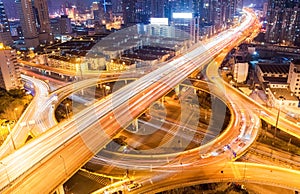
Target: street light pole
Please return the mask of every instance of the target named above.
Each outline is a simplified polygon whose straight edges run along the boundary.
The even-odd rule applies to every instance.
[[[279,99],[280,100],[279,109],[277,115],[275,127],[274,134],[274,139],[276,139],[276,135],[278,126],[278,123],[280,115],[281,110],[281,106],[283,102],[283,100],[284,100],[286,99],[282,96],[280,96]]]

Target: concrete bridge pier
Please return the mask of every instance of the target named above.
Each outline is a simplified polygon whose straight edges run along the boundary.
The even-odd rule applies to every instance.
[[[139,127],[138,123],[138,119],[137,118],[133,120],[133,124],[135,131],[132,132],[138,132]]]
[[[58,186],[54,192],[54,194],[65,194],[64,188],[63,185],[60,185],[59,188]]]
[[[180,94],[180,85],[177,85],[174,89],[177,96]]]

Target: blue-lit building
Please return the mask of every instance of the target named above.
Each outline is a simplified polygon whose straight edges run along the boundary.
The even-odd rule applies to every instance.
[[[136,0],[123,0],[123,4],[122,2],[123,10],[122,8],[123,14],[123,18],[125,26],[128,26],[136,24]]]
[[[10,28],[9,23],[4,6],[3,2],[0,2],[0,42],[4,43],[6,45],[11,45],[12,43],[12,38],[10,32]]]
[[[300,1],[282,0],[269,0],[268,4],[267,17],[267,22],[266,33],[265,38],[267,42],[276,44],[279,43],[286,45],[295,45],[300,46]]]

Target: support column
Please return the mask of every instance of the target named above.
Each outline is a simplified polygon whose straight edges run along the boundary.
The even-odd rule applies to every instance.
[[[160,104],[162,108],[165,108],[164,101],[165,103],[165,96],[164,96],[159,100],[160,102]]]
[[[110,94],[110,90],[111,90],[110,86],[105,85],[104,87],[105,89],[105,96],[109,95]]]
[[[135,132],[138,132],[138,126],[139,128],[138,123],[138,119],[134,119],[133,121],[133,125],[135,128]]]
[[[193,93],[197,95],[197,89],[193,88]]]
[[[180,86],[178,84],[174,89],[177,96],[179,95],[180,91]]]
[[[104,97],[106,96],[105,91],[105,87],[101,82],[99,85],[103,98]]]
[[[60,185],[57,189],[56,187],[55,193],[58,194],[65,194],[65,193],[63,185]]]

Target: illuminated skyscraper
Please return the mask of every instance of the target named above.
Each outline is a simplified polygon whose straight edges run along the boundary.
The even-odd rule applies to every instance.
[[[147,24],[150,22],[150,18],[153,17],[161,18],[166,17],[171,18],[171,7],[168,5],[171,5],[173,1],[172,2],[168,2],[168,0],[122,0],[122,5],[123,5],[122,9],[124,22],[125,25],[130,25],[138,23],[142,23]]]
[[[166,12],[166,8],[168,0],[151,0],[151,17],[162,18],[167,17]]]
[[[135,9],[136,15],[136,22],[138,23],[142,23],[146,24],[149,23],[151,15],[151,0],[136,0],[136,11]]]
[[[17,10],[20,16],[20,21],[24,38],[26,46],[27,47],[32,47],[34,48],[38,46],[39,44],[38,32],[37,29],[35,17],[33,10],[32,1],[30,0],[16,0]]]
[[[300,60],[293,60],[290,65],[289,73],[288,77],[288,81],[290,89],[296,96],[300,97]]]
[[[19,12],[21,25],[26,46],[27,47],[32,47],[34,48],[38,46],[40,42],[44,43],[52,40],[52,37],[50,24],[48,7],[47,2],[46,0],[16,0],[17,10]]]
[[[36,23],[37,29],[39,34],[39,38],[40,42],[45,42],[50,41],[52,40],[52,36],[51,32],[48,7],[47,0],[34,0],[34,5],[33,3],[34,8]]]
[[[103,3],[102,4],[104,14],[104,18],[103,19],[107,20],[105,21],[110,21],[112,18],[112,1],[110,0],[103,0],[99,1]]]
[[[11,45],[12,43],[12,38],[10,33],[10,29],[8,19],[5,10],[3,2],[0,2],[0,42],[2,42],[6,45]]]
[[[269,0],[268,4],[267,19],[267,24],[266,33],[265,37],[267,42],[272,43],[282,43],[286,45],[296,45],[300,46],[300,1],[284,0]]]
[[[238,12],[242,11],[243,5],[243,0],[237,0],[237,10]]]
[[[111,0],[112,4],[112,11],[114,15],[121,15],[121,14],[123,10],[123,0]]]
[[[11,48],[6,46],[1,43],[0,44],[0,87],[5,89],[8,90],[22,88],[21,77],[20,78],[19,66],[16,59],[16,54],[15,50],[11,49]]]
[[[123,12],[123,16],[124,24],[128,26],[132,25],[136,23],[136,0],[123,0],[123,5],[122,3],[123,9],[122,8]]]

